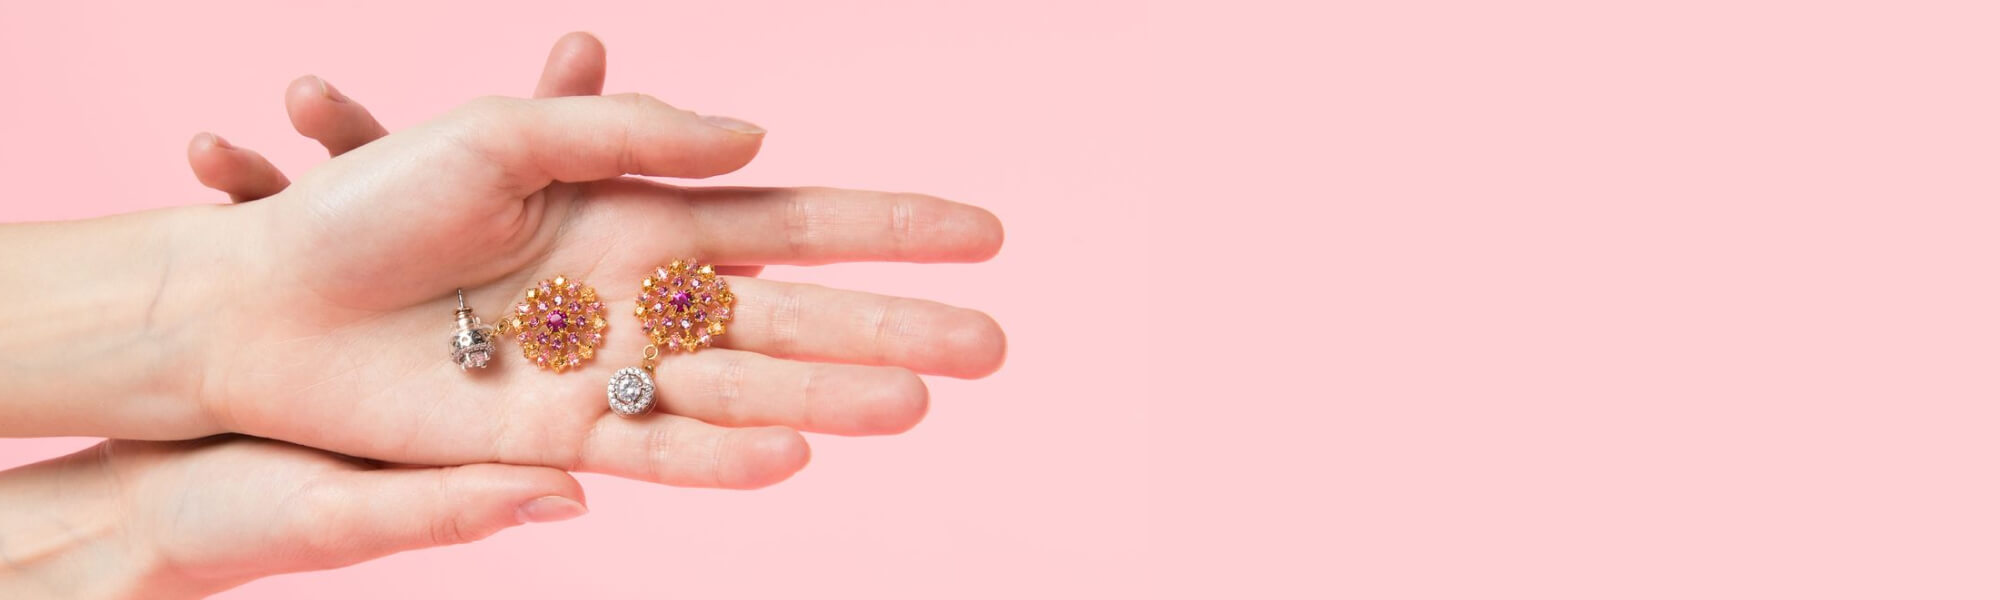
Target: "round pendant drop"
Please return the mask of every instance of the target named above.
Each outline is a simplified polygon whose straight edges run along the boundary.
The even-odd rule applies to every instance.
[[[610,408],[620,416],[631,417],[643,415],[651,411],[655,403],[655,386],[648,372],[638,367],[628,367],[618,370],[611,378],[607,386],[607,396]]]

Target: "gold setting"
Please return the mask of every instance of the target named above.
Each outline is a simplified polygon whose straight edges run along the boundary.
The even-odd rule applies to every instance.
[[[659,267],[641,282],[641,291],[635,303],[634,313],[640,320],[643,331],[651,343],[645,350],[645,366],[650,370],[659,354],[692,353],[711,346],[716,339],[727,332],[727,324],[732,317],[734,298],[725,279],[716,274],[712,265],[703,264],[693,258]]]
[[[516,305],[512,314],[500,322],[500,332],[513,338],[520,346],[523,357],[538,368],[552,370],[558,373],[575,368],[594,357],[596,348],[602,344],[604,331],[608,326],[604,306],[593,288],[559,275],[526,290],[524,301]]]

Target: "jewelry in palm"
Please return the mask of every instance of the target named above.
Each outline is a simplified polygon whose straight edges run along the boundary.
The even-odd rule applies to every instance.
[[[624,368],[614,373],[607,386],[607,399],[612,412],[627,417],[640,416],[652,410],[655,404],[655,385],[651,376],[662,353],[692,353],[709,346],[725,332],[732,315],[734,297],[725,279],[715,274],[713,266],[689,258],[659,267],[641,282],[641,291],[635,303],[634,313],[650,343],[643,348],[641,366]]]
[[[559,275],[526,290],[524,299],[514,307],[514,314],[500,323],[500,333],[513,337],[520,346],[523,357],[538,368],[552,370],[558,373],[577,367],[594,357],[595,349],[603,343],[604,330],[608,327],[603,305],[592,287]]]
[[[470,368],[485,368],[492,357],[493,346],[494,326],[485,325],[466,305],[462,288],[457,291],[458,306],[454,313],[454,326],[451,344],[451,358],[463,370]]]

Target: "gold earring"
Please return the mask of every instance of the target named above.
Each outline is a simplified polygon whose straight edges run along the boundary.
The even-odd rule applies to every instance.
[[[523,301],[514,306],[514,314],[500,324],[503,335],[511,335],[520,346],[523,357],[538,368],[547,369],[560,373],[568,369],[580,367],[582,363],[594,357],[595,349],[602,344],[604,331],[608,326],[603,305],[592,287],[559,275],[527,290]]]
[[[725,279],[715,274],[713,266],[688,258],[658,268],[641,282],[641,291],[635,303],[634,313],[650,343],[643,348],[641,366],[619,369],[607,384],[607,399],[613,412],[626,417],[643,415],[654,408],[656,388],[651,376],[663,351],[692,353],[709,346],[725,332],[732,316],[734,297]]]

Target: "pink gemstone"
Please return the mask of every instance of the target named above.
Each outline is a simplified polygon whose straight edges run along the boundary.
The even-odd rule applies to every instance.
[[[553,303],[558,306],[565,304],[564,298],[559,295],[552,298]]]
[[[603,338],[601,333],[592,333],[589,337],[589,345],[594,347],[602,344],[602,340]]]
[[[537,356],[535,359],[535,364],[539,367],[546,367],[548,363],[547,356]]]
[[[714,289],[719,292],[720,291],[727,287],[726,280],[722,279],[721,277],[717,277],[714,281]]]
[[[712,296],[708,294],[703,294],[701,297],[701,302],[705,304],[713,302]]]
[[[677,310],[686,311],[693,301],[691,295],[686,292],[678,292],[669,301]]]
[[[670,350],[674,350],[679,348],[680,344],[679,338],[670,338],[667,342],[667,348]]]
[[[668,278],[668,272],[665,267],[657,267],[655,274],[657,279],[664,281]]]
[[[677,288],[685,285],[684,279],[679,277],[675,277],[672,281],[672,286]]]
[[[679,324],[682,329],[688,329],[692,328],[692,322],[687,319],[682,319]]]
[[[600,302],[592,302],[589,306],[590,311],[594,313],[600,313],[604,311],[604,305]]]
[[[517,313],[525,315],[530,313],[534,309],[528,303],[520,303],[515,308]]]
[[[729,318],[731,313],[731,308],[727,306],[719,306],[714,309],[717,320],[725,320]]]
[[[698,311],[693,315],[693,319],[697,322],[705,322],[707,319],[707,313],[704,311]]]
[[[568,293],[574,294],[577,290],[577,283],[571,282],[566,284],[564,289]]]
[[[665,307],[661,303],[656,302],[651,306],[651,311],[655,313],[664,313]]]
[[[698,341],[701,346],[706,347],[711,344],[711,338],[708,334],[704,334],[699,337]]]
[[[549,311],[549,304],[545,302],[541,302],[536,305],[536,312],[545,312]]]
[[[548,328],[552,330],[556,330],[563,329],[566,325],[566,317],[560,312],[549,312],[545,318],[545,322]]]
[[[703,287],[703,283],[700,278],[696,277],[689,280],[690,287],[697,289]]]

